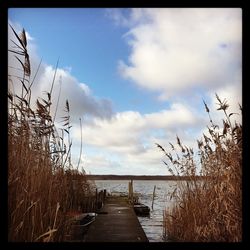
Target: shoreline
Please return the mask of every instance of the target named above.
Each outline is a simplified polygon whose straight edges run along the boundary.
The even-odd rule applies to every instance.
[[[86,175],[87,180],[190,180],[190,176],[183,176],[157,175],[116,175]],[[196,179],[197,180],[201,180],[206,178],[208,177],[200,176],[191,176],[192,180]]]

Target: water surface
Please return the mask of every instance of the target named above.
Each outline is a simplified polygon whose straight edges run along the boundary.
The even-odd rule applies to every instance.
[[[150,217],[138,217],[141,224],[148,238],[149,242],[164,242],[163,231],[163,211],[172,205],[173,199],[170,199],[170,197],[177,185],[177,181],[168,180],[164,181],[160,180],[133,180],[133,187],[134,191],[139,197],[139,202],[140,202],[150,207]],[[129,180],[96,180],[95,183],[99,190],[106,189],[108,193],[114,194],[122,192],[124,195],[128,193],[128,186]],[[152,207],[152,203],[154,186],[156,186],[155,194],[156,194],[153,205],[153,210]]]

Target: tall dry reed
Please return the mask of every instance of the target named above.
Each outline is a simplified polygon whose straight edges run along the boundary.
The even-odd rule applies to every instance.
[[[237,123],[232,123],[231,119],[233,115],[240,115],[232,113],[228,114],[227,110],[229,106],[226,100],[222,101],[216,93],[217,100],[219,105],[218,109],[224,113],[223,128],[215,125],[210,115],[210,110],[204,101],[205,109],[209,116],[210,122],[207,135],[203,134],[203,138],[197,141],[199,150],[198,155],[199,163],[194,155],[193,149],[183,145],[177,135],[177,145],[181,152],[179,153],[176,147],[170,143],[173,152],[167,152],[161,145],[157,144],[169,160],[164,162],[172,174],[178,176],[184,175],[188,177],[189,181],[179,181],[178,187],[171,196],[175,201],[173,207],[167,209],[164,214],[164,218],[165,232],[168,239],[176,241],[203,242],[238,242],[242,240],[242,125]],[[197,175],[203,177],[198,179]],[[240,110],[242,111],[241,105]]]
[[[10,50],[19,62],[22,69],[23,75],[19,78],[22,89],[19,95],[9,88],[8,99],[9,100],[8,107],[8,241],[15,241],[29,242],[40,241],[44,242],[53,241],[63,241],[66,233],[67,223],[67,212],[73,210],[82,210],[81,206],[84,200],[91,192],[91,188],[86,179],[85,174],[77,170],[73,170],[70,157],[70,150],[72,143],[70,136],[70,109],[68,101],[66,101],[64,123],[59,133],[54,124],[54,117],[51,116],[52,99],[51,98],[55,76],[53,80],[51,90],[47,92],[45,98],[36,99],[36,107],[32,107],[30,103],[32,93],[31,89],[33,81],[30,80],[31,68],[27,46],[26,34],[24,28],[20,35],[11,27],[17,41],[13,40],[14,48]],[[68,147],[66,147],[66,139],[68,142]]]

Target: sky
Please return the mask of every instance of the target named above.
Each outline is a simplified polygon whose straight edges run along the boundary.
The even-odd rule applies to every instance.
[[[56,114],[56,125],[60,127],[66,100],[69,101],[71,118],[72,160],[75,166],[78,162],[81,140],[81,132],[78,119],[82,118],[83,153],[81,159],[81,165],[87,173],[98,174],[163,175],[170,174],[162,161],[166,159],[155,143],[162,145],[167,151],[171,150],[169,142],[176,144],[176,134],[185,145],[197,149],[196,142],[207,131],[206,127],[210,122],[204,108],[203,99],[208,104],[213,120],[221,124],[223,116],[217,109],[215,92],[223,99],[227,99],[230,105],[229,112],[239,112],[238,104],[242,103],[242,9],[236,8],[91,8],[10,8],[8,12],[8,21],[19,33],[24,27],[28,41],[28,49],[31,61],[31,78],[32,80],[41,59],[42,62],[32,87],[33,101],[38,97],[44,97],[44,92],[50,89],[58,58],[59,62],[52,98],[54,105],[60,92],[59,110]],[[9,66],[9,75],[13,74],[13,87],[15,92],[20,91],[20,86],[14,76],[19,73]],[[18,67],[18,63],[10,52],[8,58],[10,66]],[[15,39],[9,27],[9,40],[8,47],[12,46],[10,39]],[[233,117],[237,122],[241,122],[240,114]],[[51,110],[55,113],[56,105]]]

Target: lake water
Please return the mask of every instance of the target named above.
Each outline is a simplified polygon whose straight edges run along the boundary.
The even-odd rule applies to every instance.
[[[173,181],[143,180],[134,180],[133,185],[134,193],[138,194],[140,202],[150,207],[150,217],[138,217],[139,220],[148,238],[149,242],[161,242],[165,241],[163,235],[163,211],[168,207],[172,205],[173,200],[169,200],[172,193],[177,186],[177,182]],[[105,189],[111,194],[115,194],[115,192],[121,192],[128,195],[128,186],[129,180],[96,180],[95,183],[98,189],[98,190]],[[154,186],[156,186],[154,204],[152,210],[152,202]]]

